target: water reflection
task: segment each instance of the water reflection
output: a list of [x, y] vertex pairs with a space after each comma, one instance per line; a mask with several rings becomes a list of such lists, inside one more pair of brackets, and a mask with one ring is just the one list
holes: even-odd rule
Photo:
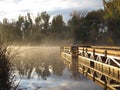
[[39, 80], [41, 78], [45, 80], [47, 79], [46, 77], [50, 76], [50, 68], [53, 71], [54, 75], [61, 76], [63, 73], [64, 66], [59, 54], [59, 48], [53, 47], [35, 47], [33, 48], [32, 48], [28, 50], [25, 51], [24, 52], [23, 48], [21, 48], [23, 51], [22, 53], [21, 51], [21, 53], [17, 55], [14, 61], [16, 68], [19, 72], [19, 75], [22, 77], [27, 76], [28, 80], [29, 79], [31, 78], [31, 74], [32, 72], [36, 72], [36, 73], [38, 77]]
[[[15, 57], [14, 61], [15, 67], [17, 70], [19, 75], [18, 77], [19, 80], [19, 76], [22, 78], [22, 79], [18, 88], [21, 90], [74, 90], [72, 89], [79, 90], [102, 90], [98, 85], [94, 84], [94, 83], [83, 76], [79, 75], [78, 78], [81, 80], [73, 80], [77, 78], [72, 76], [74, 76], [74, 74], [72, 74], [72, 71], [68, 71], [65, 67], [63, 63], [63, 60], [61, 60], [59, 47], [22, 47], [22, 48], [14, 50], [16, 52], [14, 53], [21, 52]], [[37, 88], [41, 87], [40, 88], [40, 89]], [[25, 50], [26, 49], [28, 50]]]

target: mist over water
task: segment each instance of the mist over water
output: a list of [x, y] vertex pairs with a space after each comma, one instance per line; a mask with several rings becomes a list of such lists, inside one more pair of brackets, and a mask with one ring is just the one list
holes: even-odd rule
[[62, 59], [60, 56], [60, 47], [48, 47], [40, 46], [42, 47], [36, 46], [23, 46], [21, 47], [14, 47], [13, 51], [16, 51], [12, 53], [18, 53], [14, 60], [16, 67], [17, 83], [19, 82], [20, 78], [22, 78], [21, 80], [18, 88], [24, 90], [102, 90], [102, 88], [101, 88], [92, 81], [88, 79], [82, 75], [81, 74], [79, 80], [74, 80], [72, 76], [72, 73], [66, 68], [65, 67], [63, 63]]

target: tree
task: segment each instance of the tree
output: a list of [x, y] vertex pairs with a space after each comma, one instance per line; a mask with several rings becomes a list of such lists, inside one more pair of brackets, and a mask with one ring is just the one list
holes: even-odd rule
[[33, 24], [32, 19], [29, 12], [28, 14], [27, 12], [27, 16], [28, 20], [26, 20], [27, 25], [28, 23], [28, 28], [30, 32], [30, 37], [32, 35], [33, 29], [32, 31]]
[[64, 27], [64, 23], [62, 15], [58, 15], [53, 18], [51, 26], [53, 31], [56, 32], [60, 33], [61, 32], [63, 27]]
[[86, 12], [73, 12], [71, 20], [68, 21], [68, 26], [71, 31], [72, 34], [73, 32], [74, 43], [77, 44], [75, 43], [79, 44], [77, 43], [83, 43], [87, 42], [89, 35], [88, 36], [88, 31], [85, 29], [87, 28], [86, 24], [85, 15], [86, 17]]
[[19, 33], [20, 31], [21, 37], [21, 39], [25, 40], [24, 39], [24, 35], [25, 37], [24, 32], [25, 27], [24, 22], [25, 22], [24, 17], [20, 15], [18, 18], [17, 22], [16, 20], [16, 26], [15, 24], [16, 31], [17, 29]]
[[35, 19], [35, 21], [36, 29], [40, 30], [38, 29], [40, 29], [41, 21], [41, 17], [39, 13]]
[[53, 18], [51, 25], [51, 31], [53, 34], [53, 35], [59, 39], [63, 39], [64, 38], [64, 34], [61, 32], [65, 32], [65, 27], [66, 27], [64, 22], [63, 19], [62, 15], [58, 15], [54, 17]]
[[41, 15], [42, 23], [43, 21], [42, 28], [44, 30], [48, 30], [49, 26], [49, 23], [50, 15], [45, 12], [42, 12]]
[[35, 21], [36, 27], [40, 30], [48, 30], [49, 26], [49, 23], [50, 15], [45, 12], [42, 12], [40, 15], [39, 13], [35, 19]]
[[112, 38], [114, 44], [120, 44], [119, 42], [120, 40], [120, 0], [111, 0], [107, 2], [107, 7], [105, 9], [105, 13], [104, 18], [107, 24], [109, 32], [111, 35], [110, 35]]
[[1, 31], [2, 35], [1, 33], [2, 37], [2, 38], [6, 38], [7, 36], [7, 41], [13, 42], [14, 41], [19, 41], [21, 37], [21, 35], [20, 30], [17, 29], [16, 22], [9, 22], [7, 18], [5, 18], [4, 20], [3, 18], [3, 23], [1, 25]]
[[[99, 42], [100, 42], [100, 33], [99, 29], [103, 30], [105, 26], [104, 20], [103, 19], [104, 11], [103, 10], [99, 10], [97, 11], [93, 11], [88, 13], [86, 17], [86, 26], [87, 26], [89, 30], [89, 36], [90, 34], [89, 39], [92, 43]], [[105, 40], [105, 36], [104, 38], [101, 39]]]
[[105, 14], [105, 18], [110, 19], [110, 18], [113, 19], [119, 19], [120, 13], [120, 0], [110, 0], [106, 3]]

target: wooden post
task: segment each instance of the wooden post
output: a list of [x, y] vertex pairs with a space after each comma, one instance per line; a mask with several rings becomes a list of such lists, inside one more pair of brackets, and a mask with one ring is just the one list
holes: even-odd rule
[[72, 57], [78, 57], [78, 47], [76, 46], [71, 46], [71, 51]]
[[72, 69], [73, 78], [76, 79], [78, 78], [78, 46], [72, 46], [71, 49], [71, 53], [72, 59], [71, 64], [72, 62], [71, 71]]
[[104, 54], [106, 59], [107, 57], [107, 50], [106, 49]]
[[93, 55], [95, 58], [95, 49], [93, 49]]
[[85, 54], [86, 52], [85, 57], [88, 57], [88, 50], [86, 46], [86, 50]]
[[86, 48], [86, 54], [88, 51], [87, 46]]
[[82, 54], [83, 58], [85, 55], [84, 50], [84, 46], [83, 48]]
[[95, 61], [95, 49], [93, 49], [93, 57]]

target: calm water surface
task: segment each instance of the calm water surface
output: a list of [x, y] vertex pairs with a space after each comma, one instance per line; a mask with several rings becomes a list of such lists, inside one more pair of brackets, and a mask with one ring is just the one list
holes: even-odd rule
[[[92, 81], [81, 75], [80, 75], [78, 80], [74, 80], [73, 76], [72, 78], [72, 73], [68, 70], [67, 69], [64, 65], [60, 56], [60, 48], [58, 47], [46, 47], [40, 46], [42, 47], [32, 46], [33, 47], [27, 46], [24, 46], [20, 47], [14, 47], [12, 50], [14, 51], [11, 53], [16, 54], [16, 56], [14, 60], [14, 65], [15, 63], [16, 69], [17, 80], [16, 84], [19, 83], [19, 87], [17, 88], [24, 90], [102, 90], [102, 88], [97, 85]], [[19, 82], [20, 80], [20, 84]]]

